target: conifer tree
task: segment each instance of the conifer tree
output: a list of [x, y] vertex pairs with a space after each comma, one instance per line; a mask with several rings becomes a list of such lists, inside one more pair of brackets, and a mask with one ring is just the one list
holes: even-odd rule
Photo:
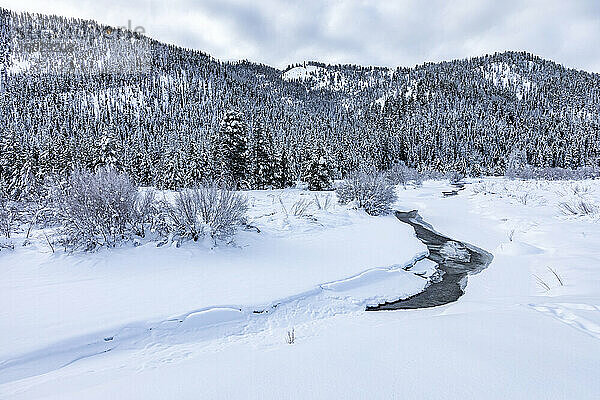
[[7, 194], [11, 194], [14, 187], [14, 179], [17, 169], [20, 169], [20, 164], [21, 158], [19, 152], [21, 146], [13, 132], [8, 130], [5, 130], [0, 138], [0, 180], [4, 181], [4, 185], [6, 189]]
[[331, 188], [331, 180], [330, 171], [323, 150], [319, 147], [313, 154], [311, 159], [308, 164], [306, 175], [306, 181], [307, 181], [309, 190], [316, 191], [325, 190]]
[[275, 178], [275, 162], [273, 145], [274, 147], [272, 133], [261, 124], [258, 124], [254, 131], [251, 156], [252, 154], [252, 176], [251, 176], [253, 187], [257, 189], [264, 189], [274, 184]]
[[163, 159], [163, 167], [160, 175], [159, 186], [165, 189], [179, 189], [186, 186], [185, 175], [184, 156], [181, 150], [176, 147], [174, 147], [168, 150], [168, 151]]
[[248, 162], [247, 135], [247, 130], [245, 125], [242, 120], [241, 114], [232, 110], [228, 110], [221, 124], [219, 135], [220, 143], [221, 176], [235, 184], [245, 186], [246, 184]]
[[208, 175], [208, 167], [206, 158], [204, 153], [196, 142], [192, 142], [186, 147], [185, 158], [185, 173], [184, 182], [187, 187], [196, 185], [202, 182]]
[[277, 188], [285, 188], [291, 186], [292, 182], [289, 164], [288, 154], [285, 147], [282, 147], [277, 153], [275, 159], [274, 184]]
[[41, 186], [41, 177], [39, 167], [39, 156], [37, 150], [33, 147], [29, 147], [24, 153], [24, 158], [20, 169], [15, 176], [14, 197], [18, 197], [24, 199], [30, 199], [37, 194]]
[[105, 132], [101, 138], [100, 143], [100, 151], [98, 163], [96, 167], [110, 166], [118, 170], [122, 167], [120, 162], [119, 151], [119, 143], [117, 138], [113, 131]]

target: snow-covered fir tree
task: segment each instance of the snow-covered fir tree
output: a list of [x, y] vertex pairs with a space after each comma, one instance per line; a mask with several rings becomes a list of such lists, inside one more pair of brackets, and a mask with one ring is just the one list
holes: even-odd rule
[[12, 196], [18, 194], [18, 183], [20, 179], [19, 175], [22, 169], [24, 158], [22, 145], [14, 133], [10, 131], [5, 130], [0, 138], [0, 176], [4, 186], [6, 193]]
[[159, 187], [167, 189], [179, 189], [186, 186], [186, 173], [185, 156], [180, 148], [174, 147], [167, 151], [166, 155], [163, 159], [163, 164], [161, 172], [158, 182]]
[[185, 169], [184, 180], [185, 186], [194, 186], [200, 183], [209, 176], [208, 164], [204, 150], [200, 148], [200, 144], [196, 142], [190, 142], [186, 148], [185, 157]]
[[317, 148], [314, 152], [311, 159], [308, 164], [305, 179], [308, 184], [309, 190], [316, 191], [330, 189], [331, 185], [331, 178], [330, 171], [324, 152], [321, 148]]
[[250, 162], [252, 171], [250, 178], [253, 188], [260, 189], [265, 189], [275, 184], [275, 177], [276, 161], [274, 153], [274, 144], [271, 132], [260, 123], [254, 128], [252, 142], [251, 158]]
[[103, 132], [99, 145], [99, 153], [98, 162], [95, 167], [110, 167], [114, 168], [118, 170], [122, 167], [120, 162], [119, 149], [119, 141], [116, 135], [113, 131]]
[[247, 185], [247, 176], [249, 164], [248, 161], [248, 135], [247, 128], [239, 112], [232, 110], [228, 110], [221, 124], [219, 137], [220, 143], [221, 176], [235, 184], [243, 187]]
[[274, 184], [277, 188], [284, 188], [288, 187], [292, 185], [292, 180], [288, 156], [285, 147], [282, 147], [277, 153], [275, 157]]
[[24, 151], [23, 156], [24, 154], [23, 162], [19, 171], [16, 171], [15, 177], [14, 192], [15, 197], [23, 199], [32, 199], [37, 195], [43, 183], [39, 165], [39, 156], [35, 148], [29, 148]]

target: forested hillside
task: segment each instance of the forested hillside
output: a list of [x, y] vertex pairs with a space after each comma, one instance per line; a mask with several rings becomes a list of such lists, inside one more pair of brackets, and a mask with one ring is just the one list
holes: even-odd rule
[[247, 187], [283, 187], [313, 171], [339, 178], [363, 165], [385, 170], [399, 160], [422, 170], [457, 171], [470, 174], [504, 174], [510, 151], [523, 150], [530, 165], [545, 167], [572, 167], [597, 165], [600, 152], [600, 75], [569, 69], [527, 53], [508, 52], [474, 58], [395, 69], [346, 65], [327, 65], [314, 62], [292, 65], [284, 71], [247, 61], [223, 63], [202, 52], [167, 45], [138, 34], [88, 21], [51, 16], [16, 14], [0, 8], [0, 180], [5, 191], [16, 196], [36, 188], [47, 175], [64, 176], [77, 166], [91, 169], [109, 164], [128, 173], [138, 184], [174, 188], [192, 185], [206, 178], [226, 176]]

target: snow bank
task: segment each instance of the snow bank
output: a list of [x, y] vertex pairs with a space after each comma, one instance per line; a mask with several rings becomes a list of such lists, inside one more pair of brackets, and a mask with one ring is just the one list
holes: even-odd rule
[[[299, 251], [288, 256], [289, 265], [281, 264], [270, 270], [258, 268], [259, 280], [243, 283], [253, 276], [238, 259], [217, 269], [226, 276], [218, 283], [208, 268], [198, 268], [212, 285], [228, 282], [237, 290], [250, 290], [265, 280], [273, 283], [256, 289], [273, 294], [287, 292], [283, 297], [250, 306], [223, 302], [235, 296], [219, 292], [220, 307], [190, 309], [189, 304], [204, 304], [200, 297], [180, 303], [187, 311], [149, 325], [134, 324], [93, 348], [114, 349], [29, 378], [0, 383], [0, 397], [14, 399], [199, 398], [339, 398], [352, 399], [375, 398], [551, 399], [596, 399], [600, 389], [598, 378], [600, 307], [600, 227], [591, 217], [566, 217], [555, 207], [572, 183], [514, 182], [501, 179], [487, 179], [480, 183], [473, 182], [457, 195], [444, 199], [440, 192], [449, 188], [446, 182], [425, 182], [421, 188], [400, 189], [397, 207], [402, 210], [418, 209], [421, 216], [446, 236], [481, 247], [494, 253], [492, 265], [470, 278], [465, 295], [455, 303], [430, 309], [367, 313], [361, 305], [371, 301], [371, 289], [392, 295], [403, 291], [408, 282], [427, 282], [415, 274], [433, 274], [434, 267], [429, 260], [421, 260], [405, 272], [398, 255], [408, 258], [420, 252], [408, 225], [392, 224], [393, 218], [372, 219], [335, 208], [325, 213], [312, 209], [309, 217], [286, 216], [274, 206], [280, 203], [265, 192], [252, 194], [257, 212], [253, 217], [269, 240], [255, 243], [252, 235], [239, 239], [240, 249], [226, 249], [230, 253], [254, 254], [257, 243], [286, 244], [284, 254], [292, 253], [296, 244], [317, 249], [321, 241], [326, 241], [325, 255], [336, 238], [349, 246], [332, 247], [337, 260], [344, 251], [350, 256], [340, 263], [324, 257], [328, 269], [304, 261], [296, 263]], [[52, 304], [34, 305], [35, 290], [70, 290], [100, 271], [125, 271], [138, 281], [143, 274], [99, 261], [94, 264], [70, 262], [59, 282], [47, 280], [43, 286], [40, 275], [47, 274], [44, 256], [24, 267], [10, 266], [5, 254], [1, 256], [4, 278], [14, 279], [19, 268], [29, 272], [0, 288], [29, 293], [28, 303], [38, 314], [24, 314], [29, 321], [53, 310]], [[146, 258], [142, 270], [154, 272], [154, 290], [163, 302], [169, 299], [157, 290], [172, 280], [171, 298], [180, 290], [188, 296], [198, 296], [186, 283], [191, 279], [201, 290], [212, 291], [185, 265], [201, 258], [203, 267], [212, 265], [226, 251], [186, 248], [164, 250], [182, 255], [169, 274], [152, 264], [158, 253]], [[15, 327], [23, 327], [18, 303], [2, 309], [2, 332], [14, 335], [14, 327], [5, 322], [8, 315]], [[588, 182], [587, 198], [596, 202], [600, 182]], [[101, 287], [125, 302], [116, 285], [109, 287], [100, 278]], [[287, 208], [302, 195], [297, 192], [282, 200]], [[140, 288], [143, 297], [150, 284], [136, 282], [128, 288]], [[284, 337], [294, 328], [296, 343], [287, 345]], [[158, 302], [151, 304], [157, 316], [165, 311]], [[245, 300], [265, 298], [256, 293], [245, 293]], [[385, 260], [385, 254], [396, 252], [396, 261]], [[539, 287], [536, 276], [544, 280], [550, 289]], [[562, 285], [548, 269], [549, 265], [561, 277]], [[364, 233], [358, 240], [350, 240], [358, 230]], [[394, 231], [399, 241], [386, 241]], [[77, 298], [86, 302], [90, 298], [81, 292]], [[4, 342], [17, 343], [15, 335]], [[305, 291], [290, 292], [301, 287], [310, 287]], [[54, 260], [53, 271], [62, 269]]]
[[[425, 246], [415, 238], [412, 229], [391, 216], [377, 218], [330, 203], [327, 210], [319, 210], [313, 203], [302, 216], [293, 216], [290, 210], [302, 198], [313, 199], [315, 194], [298, 190], [249, 192], [250, 222], [260, 229], [261, 233], [251, 231], [239, 233], [235, 246], [211, 248], [199, 243], [187, 243], [179, 248], [157, 248], [153, 242], [136, 248], [121, 248], [94, 253], [52, 254], [41, 244], [0, 253], [0, 329], [4, 343], [10, 343], [0, 349], [0, 360], [7, 360], [45, 348], [62, 341], [76, 340], [87, 335], [110, 335], [127, 325], [151, 325], [175, 315], [183, 315], [192, 311], [229, 305], [239, 308], [264, 305], [312, 290], [324, 283], [346, 278], [371, 269], [410, 264], [426, 252]], [[396, 274], [384, 292], [371, 293], [387, 298], [407, 295], [421, 290], [424, 279], [414, 280], [414, 274]], [[356, 298], [355, 304], [367, 302], [367, 294]], [[192, 318], [196, 320], [214, 315], [212, 311]], [[323, 204], [327, 193], [319, 194]]]

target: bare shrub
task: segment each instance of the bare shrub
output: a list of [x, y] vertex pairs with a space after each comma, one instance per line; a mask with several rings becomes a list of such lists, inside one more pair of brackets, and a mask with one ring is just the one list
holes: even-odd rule
[[582, 198], [578, 198], [572, 200], [559, 203], [558, 206], [559, 210], [565, 215], [570, 216], [585, 216], [597, 214], [599, 210], [597, 206], [589, 201]]
[[322, 210], [327, 211], [329, 208], [331, 204], [331, 196], [332, 195], [328, 194], [321, 200], [321, 199], [316, 193], [314, 196], [314, 202], [318, 210]]
[[200, 239], [204, 234], [204, 225], [199, 215], [200, 203], [200, 191], [197, 187], [193, 189], [187, 189], [179, 190], [175, 195], [174, 205], [167, 205], [170, 232], [179, 237], [196, 241]]
[[487, 182], [481, 182], [483, 183], [478, 183], [471, 186], [472, 189], [471, 189], [473, 193], [478, 194], [485, 194], [483, 195], [492, 194], [496, 194], [494, 191], [494, 187], [491, 183]]
[[292, 330], [287, 331], [286, 339], [286, 343], [291, 345], [295, 343], [295, 331], [293, 327]]
[[296, 216], [300, 216], [300, 217], [308, 215], [308, 211], [312, 203], [309, 199], [301, 198], [292, 205], [291, 209], [292, 215]]
[[401, 161], [394, 164], [386, 173], [386, 177], [392, 184], [397, 185], [401, 185], [405, 186], [411, 182], [417, 185], [421, 184], [423, 180], [423, 176], [414, 168], [410, 168], [402, 161]]
[[395, 202], [397, 198], [393, 185], [385, 178], [383, 174], [372, 171], [359, 171], [352, 174], [336, 188], [336, 193], [340, 204], [347, 204], [351, 202], [355, 202], [357, 207], [362, 208], [370, 215], [381, 215], [389, 212], [391, 204]]
[[147, 236], [148, 230], [155, 232], [161, 232], [160, 226], [161, 222], [161, 203], [156, 200], [156, 192], [152, 189], [146, 189], [139, 192], [134, 201], [132, 227], [133, 233], [137, 236], [144, 238]]
[[75, 170], [66, 182], [56, 184], [51, 189], [51, 193], [55, 214], [62, 226], [59, 228], [60, 242], [66, 247], [82, 247], [89, 251], [100, 246], [114, 247], [121, 242], [130, 238], [133, 233], [133, 226], [136, 220], [136, 204], [138, 197], [138, 190], [126, 174], [120, 173], [112, 168], [101, 168], [94, 172], [82, 170]]
[[548, 269], [554, 276], [560, 285], [560, 286], [564, 286], [564, 283], [562, 279], [556, 271], [556, 270], [550, 267], [548, 267]]
[[234, 235], [237, 227], [246, 224], [247, 198], [224, 186], [214, 183], [210, 183], [200, 188], [201, 200], [200, 216], [207, 226], [209, 235], [213, 238], [220, 239], [224, 239], [229, 238]]
[[195, 241], [206, 235], [214, 239], [226, 240], [232, 237], [239, 226], [246, 224], [247, 201], [245, 197], [232, 190], [225, 185], [213, 181], [194, 188], [181, 190], [176, 193], [174, 204], [168, 206], [168, 222], [172, 233], [184, 239], [191, 239]]
[[27, 226], [26, 232], [26, 236], [25, 240], [28, 240], [34, 228], [39, 225], [43, 226], [51, 222], [52, 218], [51, 216], [52, 212], [51, 208], [47, 203], [46, 199], [42, 200], [41, 199], [37, 201], [31, 201], [26, 203], [23, 208], [22, 217], [23, 222], [25, 222]]
[[449, 183], [458, 183], [464, 179], [465, 177], [463, 174], [457, 171], [451, 171], [446, 174], [446, 178], [451, 182]]
[[588, 185], [584, 185], [574, 184], [576, 185], [568, 186], [571, 190], [573, 194], [573, 195], [577, 195], [580, 196], [588, 193], [590, 188]]
[[524, 205], [527, 205], [530, 198], [530, 193], [523, 193], [517, 195], [517, 198], [520, 203]]

